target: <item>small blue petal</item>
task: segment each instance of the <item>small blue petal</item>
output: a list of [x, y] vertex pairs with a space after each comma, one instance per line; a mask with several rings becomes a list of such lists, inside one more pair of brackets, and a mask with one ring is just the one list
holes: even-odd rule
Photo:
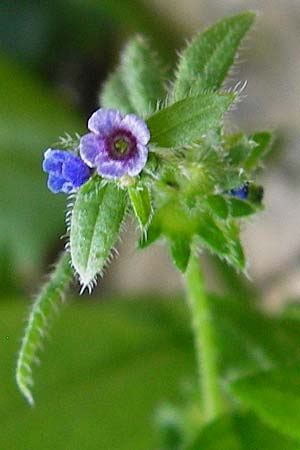
[[248, 183], [247, 183], [242, 186], [238, 187], [240, 188], [233, 189], [229, 191], [230, 195], [231, 195], [238, 198], [242, 200], [247, 199], [249, 191], [249, 187]]
[[88, 180], [90, 176], [90, 170], [80, 158], [73, 154], [65, 151], [48, 149], [45, 153], [43, 164], [43, 170], [49, 173], [48, 184], [48, 188], [54, 193], [63, 192], [68, 193], [78, 188]]
[[48, 173], [53, 172], [59, 174], [61, 174], [62, 168], [62, 163], [68, 159], [68, 157], [69, 153], [65, 151], [48, 149], [45, 153], [44, 156], [43, 167], [43, 171], [48, 172]]
[[65, 179], [71, 182], [74, 188], [80, 187], [83, 184], [89, 179], [90, 175], [90, 171], [87, 166], [83, 162], [83, 161], [72, 154], [73, 158], [63, 164], [62, 170], [62, 174]]
[[53, 173], [50, 173], [49, 176], [47, 185], [50, 190], [54, 193], [56, 193], [63, 192], [63, 188], [64, 184], [66, 181], [64, 177], [57, 175]]
[[62, 192], [66, 194], [70, 193], [70, 192], [74, 191], [74, 185], [70, 182], [68, 181], [64, 183], [61, 191]]

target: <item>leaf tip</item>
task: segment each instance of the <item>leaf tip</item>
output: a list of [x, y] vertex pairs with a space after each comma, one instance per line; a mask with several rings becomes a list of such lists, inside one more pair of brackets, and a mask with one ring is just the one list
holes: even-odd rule
[[33, 407], [35, 406], [35, 402], [32, 395], [30, 388], [29, 390], [29, 385], [33, 383], [32, 382], [31, 379], [24, 379], [24, 378], [21, 373], [21, 368], [17, 370], [16, 379], [17, 385], [21, 393], [24, 397], [30, 406]]

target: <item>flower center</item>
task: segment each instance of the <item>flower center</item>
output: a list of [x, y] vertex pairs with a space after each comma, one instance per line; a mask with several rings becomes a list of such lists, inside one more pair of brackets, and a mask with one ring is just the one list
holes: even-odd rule
[[114, 148], [117, 152], [122, 154], [126, 153], [129, 147], [130, 143], [131, 142], [124, 137], [120, 138], [117, 138], [114, 142]]

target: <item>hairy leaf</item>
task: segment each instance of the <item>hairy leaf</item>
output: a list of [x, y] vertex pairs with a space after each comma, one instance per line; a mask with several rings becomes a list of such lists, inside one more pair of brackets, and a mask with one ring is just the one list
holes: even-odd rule
[[186, 271], [190, 256], [191, 250], [191, 243], [189, 237], [181, 236], [176, 236], [174, 237], [169, 237], [170, 245], [171, 252], [173, 261], [177, 268], [182, 272]]
[[35, 404], [31, 392], [31, 387], [33, 383], [32, 376], [32, 368], [37, 359], [37, 352], [41, 345], [41, 342], [47, 331], [54, 312], [61, 301], [64, 292], [72, 277], [72, 270], [70, 262], [69, 254], [65, 253], [62, 256], [52, 274], [48, 283], [46, 283], [34, 303], [31, 310], [19, 354], [17, 363], [16, 378], [18, 386], [22, 393], [31, 405]]
[[195, 37], [187, 47], [180, 57], [174, 85], [173, 95], [174, 101], [180, 100], [189, 95], [198, 95], [203, 92], [215, 90], [220, 88], [227, 75], [230, 68], [234, 62], [235, 56], [241, 41], [252, 24], [255, 17], [254, 13], [250, 12], [245, 12], [222, 20]]
[[126, 114], [134, 111], [134, 108], [131, 103], [119, 69], [118, 69], [113, 73], [112, 73], [108, 79], [104, 84], [100, 93], [99, 99], [100, 101], [100, 105], [105, 108], [110, 108], [119, 110], [122, 114]]
[[91, 285], [97, 275], [101, 273], [110, 255], [112, 249], [118, 237], [121, 225], [123, 221], [126, 205], [126, 192], [120, 189], [113, 184], [102, 185], [102, 180], [98, 177], [94, 177], [80, 189], [75, 202], [72, 214], [70, 234], [70, 246], [72, 263], [80, 278], [80, 282], [84, 288]]
[[232, 222], [228, 222], [228, 223], [217, 221], [209, 214], [202, 214], [197, 226], [196, 233], [199, 243], [210, 250], [214, 254], [218, 255], [220, 258], [225, 259], [238, 270], [244, 270], [246, 262], [243, 250], [239, 238], [239, 227]]
[[212, 195], [207, 198], [207, 202], [212, 212], [218, 217], [222, 219], [227, 219], [228, 215], [228, 206], [226, 200], [220, 195]]
[[208, 93], [197, 96], [187, 98], [161, 110], [150, 117], [147, 121], [151, 134], [151, 142], [163, 147], [179, 147], [183, 145], [191, 143], [207, 132], [210, 128], [218, 126], [223, 116], [235, 99], [235, 94], [215, 94]]
[[154, 214], [153, 218], [148, 228], [147, 227], [147, 232], [144, 236], [143, 235], [139, 241], [138, 246], [139, 249], [144, 249], [148, 247], [160, 238], [161, 234], [161, 227], [159, 218]]
[[145, 230], [151, 219], [152, 212], [152, 208], [150, 194], [149, 189], [145, 186], [135, 188], [133, 187], [129, 188], [129, 195], [133, 209], [138, 221], [140, 226], [142, 230]]
[[257, 212], [257, 208], [253, 208], [255, 207], [250, 203], [244, 200], [241, 200], [237, 198], [229, 198], [228, 201], [229, 209], [231, 217], [235, 217], [235, 218], [248, 216], [256, 213]]
[[147, 40], [139, 35], [130, 40], [123, 52], [121, 61], [120, 70], [128, 96], [135, 112], [140, 115], [149, 114], [156, 110], [158, 102], [163, 100], [166, 94], [163, 77], [162, 67], [158, 55], [153, 52]]
[[224, 144], [227, 154], [227, 158], [231, 165], [235, 167], [242, 168], [245, 173], [249, 175], [260, 166], [261, 161], [269, 151], [272, 138], [272, 134], [269, 132], [258, 132], [248, 136], [242, 132], [237, 133], [226, 136]]
[[249, 139], [254, 143], [254, 147], [248, 156], [245, 162], [244, 169], [249, 172], [254, 170], [258, 167], [260, 162], [265, 156], [269, 150], [272, 138], [272, 134], [269, 132], [259, 132], [250, 136]]

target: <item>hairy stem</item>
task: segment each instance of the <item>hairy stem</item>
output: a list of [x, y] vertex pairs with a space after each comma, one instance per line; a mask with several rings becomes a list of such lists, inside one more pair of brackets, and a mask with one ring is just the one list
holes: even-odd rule
[[58, 261], [53, 272], [50, 277], [49, 281], [44, 285], [40, 293], [37, 297], [31, 309], [18, 357], [16, 373], [16, 379], [19, 389], [32, 406], [34, 402], [31, 391], [31, 386], [33, 385], [32, 374], [32, 367], [37, 359], [37, 352], [41, 345], [42, 340], [49, 327], [53, 313], [61, 300], [64, 292], [71, 280], [72, 276], [72, 270], [68, 253], [64, 253]]
[[205, 290], [203, 277], [200, 268], [198, 259], [195, 255], [191, 255], [185, 278], [188, 301], [192, 316], [195, 344], [200, 382], [201, 397], [202, 399], [203, 416], [205, 421], [211, 421], [222, 413], [224, 409], [222, 394], [219, 386], [218, 373], [218, 355], [211, 313], [207, 296]]

